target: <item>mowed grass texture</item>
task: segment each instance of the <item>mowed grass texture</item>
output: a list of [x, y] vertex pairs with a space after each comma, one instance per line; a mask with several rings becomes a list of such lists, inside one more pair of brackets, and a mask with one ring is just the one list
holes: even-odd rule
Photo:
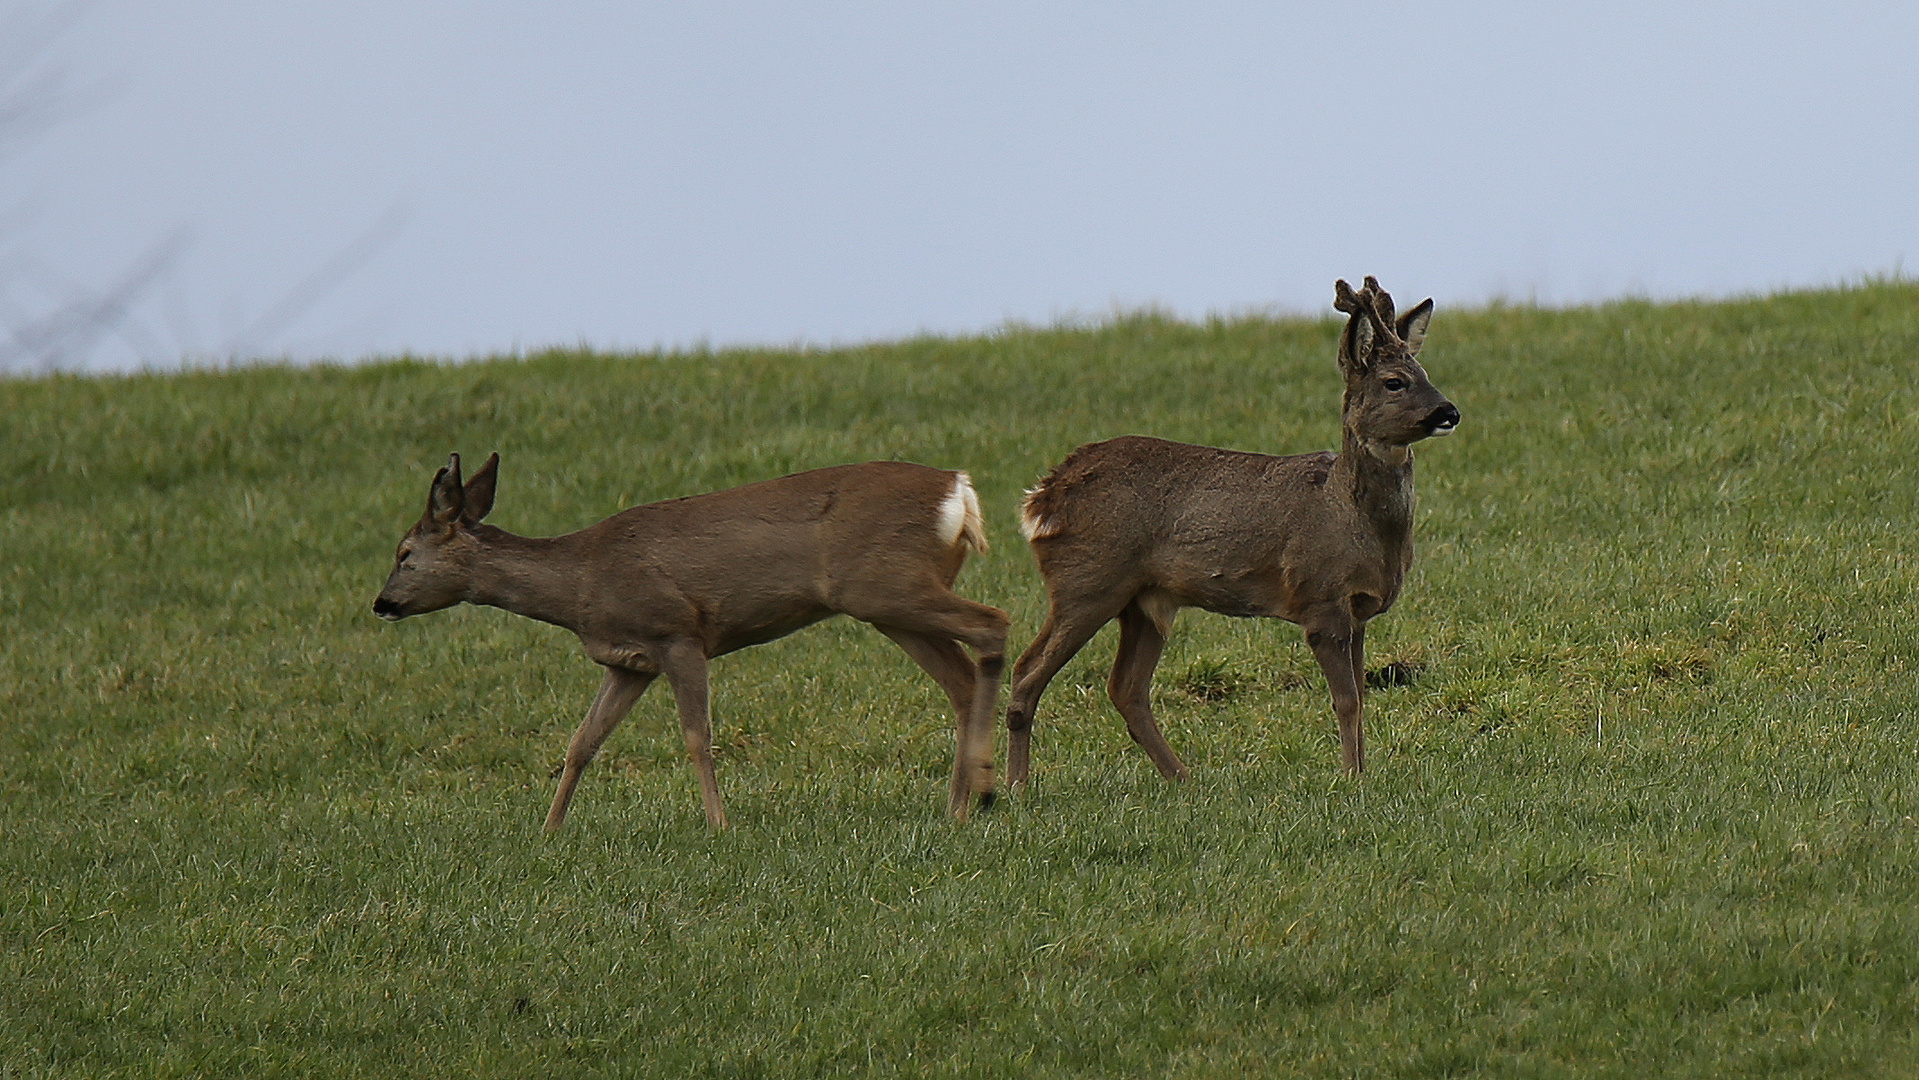
[[1033, 789], [962, 825], [941, 815], [952, 740], [944, 696], [870, 628], [839, 619], [714, 664], [715, 734], [733, 831], [708, 833], [664, 685], [644, 698], [585, 778], [563, 834], [540, 835], [554, 769], [599, 677], [567, 633], [489, 609], [465, 608], [386, 625], [368, 607], [446, 452], [504, 457], [494, 523], [528, 535], [570, 531], [631, 505], [845, 461], [897, 457], [972, 471], [996, 546], [962, 573], [960, 591], [1011, 612], [1017, 651], [1044, 616], [1042, 584], [1015, 527], [1019, 492], [1077, 444], [1130, 431], [1282, 454], [1338, 446], [1335, 321], [1251, 318], [1190, 324], [1159, 317], [832, 350], [612, 356], [564, 352], [451, 367], [422, 363], [0, 382], [0, 1076], [1911, 1076], [1919, 1056], [1919, 695], [1913, 671], [1919, 288], [1898, 282], [1722, 303], [1438, 312], [1423, 360], [1465, 415], [1458, 436], [1419, 449], [1418, 562], [1399, 607], [1371, 625], [1372, 664], [1398, 676], [1368, 697], [1371, 769], [1344, 777], [1323, 681], [1293, 626], [1185, 612], [1160, 671], [1155, 704], [1194, 781], [1162, 783], [1103, 698], [1110, 628], [1064, 671], [1040, 706]]

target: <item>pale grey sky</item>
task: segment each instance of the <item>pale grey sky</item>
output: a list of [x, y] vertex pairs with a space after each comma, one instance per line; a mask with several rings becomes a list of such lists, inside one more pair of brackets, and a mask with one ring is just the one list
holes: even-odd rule
[[78, 12], [11, 81], [62, 74], [70, 107], [47, 124], [0, 142], [0, 294], [7, 333], [162, 264], [114, 326], [71, 361], [102, 367], [233, 356], [471, 355], [583, 342], [597, 347], [853, 341], [1089, 316], [1150, 304], [1191, 316], [1259, 308], [1324, 311], [1334, 277], [1376, 274], [1395, 292], [1464, 304], [1498, 296], [1560, 304], [1634, 294], [1715, 295], [1837, 282], [1899, 269], [1919, 236], [1919, 3], [1551, 3], [1466, 0], [1449, 4], [1135, 3], [551, 3], [409, 0], [100, 0], [83, 8], [9, 0], [10, 42], [46, 13]]

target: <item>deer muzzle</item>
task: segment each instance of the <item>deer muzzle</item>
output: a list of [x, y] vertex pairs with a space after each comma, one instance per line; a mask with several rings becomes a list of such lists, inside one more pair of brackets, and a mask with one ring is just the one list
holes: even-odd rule
[[397, 621], [405, 616], [399, 605], [383, 596], [377, 598], [372, 605], [374, 613], [383, 620], [392, 621]]
[[1461, 417], [1459, 410], [1449, 402], [1432, 411], [1422, 422], [1427, 429], [1429, 436], [1437, 437], [1451, 434], [1456, 429]]

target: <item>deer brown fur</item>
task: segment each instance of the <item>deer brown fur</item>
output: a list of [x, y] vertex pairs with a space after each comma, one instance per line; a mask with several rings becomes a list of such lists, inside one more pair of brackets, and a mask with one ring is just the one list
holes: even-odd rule
[[986, 548], [976, 498], [967, 475], [903, 462], [874, 462], [820, 469], [717, 492], [634, 507], [578, 532], [550, 538], [521, 537], [482, 522], [494, 504], [498, 454], [463, 484], [457, 453], [431, 483], [426, 511], [402, 541], [373, 611], [390, 621], [467, 602], [493, 606], [566, 628], [578, 635], [589, 657], [606, 669], [598, 695], [571, 740], [545, 828], [559, 829], [581, 774], [612, 730], [657, 676], [665, 675], [675, 697], [686, 746], [698, 776], [706, 819], [716, 829], [727, 823], [712, 764], [707, 660], [744, 647], [769, 641], [839, 613], [867, 622], [900, 645], [945, 690], [956, 715], [956, 752], [948, 806], [957, 817], [993, 796], [992, 734], [1008, 618], [1001, 610], [962, 598], [950, 589], [969, 551]]
[[1107, 622], [1118, 618], [1121, 638], [1107, 689], [1131, 734], [1166, 778], [1185, 779], [1187, 770], [1166, 742], [1151, 713], [1150, 682], [1178, 609], [1189, 606], [1233, 616], [1274, 616], [1300, 625], [1329, 683], [1347, 770], [1363, 770], [1364, 633], [1368, 620], [1390, 609], [1400, 593], [1413, 556], [1412, 443], [1454, 430], [1460, 411], [1433, 386], [1417, 359], [1433, 309], [1430, 298], [1397, 318], [1390, 298], [1370, 276], [1358, 293], [1339, 280], [1334, 306], [1349, 316], [1340, 338], [1339, 364], [1345, 380], [1342, 451], [1274, 456], [1128, 436], [1079, 447], [1027, 494], [1021, 524], [1039, 562], [1051, 603], [1045, 624], [1015, 665], [1008, 699], [1009, 784], [1024, 784], [1030, 767], [1030, 731], [1037, 702], [1055, 673]]

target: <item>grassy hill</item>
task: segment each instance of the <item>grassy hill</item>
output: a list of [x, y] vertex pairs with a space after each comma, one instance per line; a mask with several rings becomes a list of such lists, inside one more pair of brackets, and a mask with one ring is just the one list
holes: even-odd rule
[[663, 685], [642, 701], [587, 776], [561, 836], [539, 834], [554, 769], [598, 679], [567, 633], [490, 609], [463, 608], [387, 626], [367, 609], [446, 452], [503, 454], [495, 524], [530, 535], [571, 531], [629, 505], [846, 461], [898, 457], [972, 471], [997, 545], [962, 574], [959, 591], [1012, 612], [1017, 651], [1043, 616], [1041, 583], [1015, 528], [1019, 491], [1078, 443], [1131, 431], [1282, 454], [1338, 445], [1334, 321], [1158, 318], [841, 349], [618, 356], [556, 351], [522, 360], [0, 381], [0, 1076], [475, 1075], [1561, 1076], [1908, 1075], [1919, 1055], [1919, 693], [1913, 678], [1919, 287], [1896, 282], [1728, 302], [1439, 312], [1423, 360], [1465, 416], [1458, 436], [1419, 450], [1419, 557], [1404, 600], [1370, 630], [1372, 663], [1404, 662], [1416, 681], [1369, 696], [1370, 771], [1343, 777], [1324, 683], [1293, 626], [1186, 613], [1163, 661], [1155, 702], [1195, 781], [1163, 784], [1103, 698], [1110, 629], [1057, 679], [1037, 719], [1034, 789], [963, 826], [942, 817], [950, 719], [937, 688], [869, 627], [839, 619], [715, 664], [713, 709], [732, 832], [708, 834]]

